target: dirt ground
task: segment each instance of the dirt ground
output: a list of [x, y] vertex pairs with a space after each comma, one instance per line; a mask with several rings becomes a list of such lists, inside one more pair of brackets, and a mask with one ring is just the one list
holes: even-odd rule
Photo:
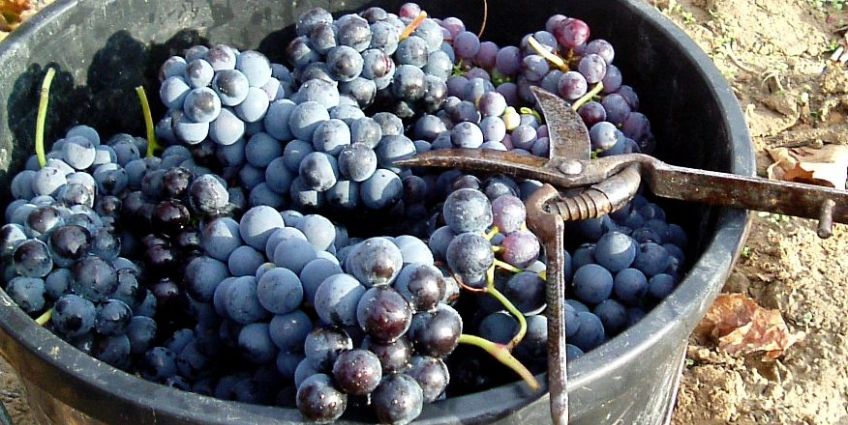
[[[805, 331], [806, 338], [792, 347], [772, 365], [758, 362], [759, 355], [739, 359], [692, 339], [673, 420], [673, 424], [848, 424], [848, 362], [844, 361], [848, 346], [848, 325], [845, 320], [848, 289], [848, 229], [837, 225], [832, 239], [819, 240], [812, 221], [758, 213], [744, 252], [726, 285], [725, 291], [750, 295], [763, 307], [779, 309], [792, 331]], [[768, 147], [848, 143], [845, 115], [848, 98], [848, 68], [840, 63], [827, 61], [848, 24], [848, 12], [839, 10], [837, 5], [809, 0], [673, 0], [653, 3], [679, 25], [710, 55], [731, 84], [746, 115], [758, 154], [758, 167], [762, 176], [770, 161], [764, 151]]]
[[[843, 320], [848, 308], [848, 227], [836, 226], [833, 237], [822, 241], [816, 236], [814, 221], [757, 213], [747, 245], [724, 290], [749, 295], [764, 307], [779, 309], [792, 332], [802, 331], [807, 335], [774, 363], [761, 363], [759, 356], [733, 357], [712, 346], [692, 339], [672, 424], [679, 425], [726, 424], [848, 424], [848, 322]], [[848, 25], [848, 13], [839, 9], [844, 0], [647, 0], [679, 25], [710, 55], [731, 84], [746, 115], [757, 151], [761, 176], [771, 162], [764, 151], [768, 147], [828, 144], [848, 144], [848, 66], [828, 60]], [[32, 425], [17, 379], [0, 357], [0, 398], [18, 425]]]

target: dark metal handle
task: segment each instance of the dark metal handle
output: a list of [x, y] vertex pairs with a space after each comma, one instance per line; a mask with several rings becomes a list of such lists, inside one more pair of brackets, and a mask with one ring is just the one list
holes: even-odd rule
[[638, 190], [641, 180], [639, 164], [634, 163], [613, 176], [599, 183], [576, 195], [560, 197], [549, 204], [548, 210], [558, 215], [565, 221], [575, 221], [601, 217], [621, 208], [634, 197]]

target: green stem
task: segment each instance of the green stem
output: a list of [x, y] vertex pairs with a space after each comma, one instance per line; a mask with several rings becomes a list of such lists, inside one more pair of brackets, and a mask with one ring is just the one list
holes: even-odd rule
[[568, 72], [569, 68], [565, 61], [561, 58], [555, 54], [549, 51], [542, 45], [531, 35], [528, 39], [528, 43], [531, 48], [538, 54], [543, 57], [554, 65], [563, 72]]
[[511, 265], [503, 261], [496, 259], [494, 259], [494, 266], [498, 267], [513, 273], [520, 273], [525, 271], [521, 269]]
[[527, 324], [526, 319], [522, 313], [501, 293], [492, 285], [490, 285], [487, 292], [494, 298], [500, 302], [513, 316], [515, 316], [519, 324], [519, 330], [510, 342], [505, 347], [510, 351], [516, 347], [523, 339], [526, 334], [527, 328]]
[[47, 324], [52, 318], [53, 309], [52, 308], [45, 311], [42, 315], [35, 319], [35, 322], [41, 326], [43, 326]]
[[155, 134], [155, 129], [148, 100], [143, 86], [139, 86], [135, 88], [143, 113], [145, 122], [147, 139], [148, 140], [146, 156], [149, 158], [154, 156], [155, 150], [159, 148]]
[[44, 167], [46, 163], [46, 159], [44, 145], [44, 133], [46, 117], [49, 100], [49, 92], [55, 73], [55, 69], [51, 67], [47, 71], [42, 84], [37, 115], [35, 142], [35, 150], [38, 162], [40, 167]]
[[539, 383], [529, 370], [518, 360], [516, 359], [504, 345], [495, 343], [474, 335], [461, 334], [459, 338], [459, 343], [471, 345], [481, 348], [487, 352], [500, 362], [515, 371], [527, 384], [533, 391], [537, 391], [540, 387]]
[[576, 111], [582, 106], [589, 101], [596, 95], [602, 91], [604, 87], [602, 82], [598, 82], [593, 88], [593, 89], [577, 100], [572, 104], [572, 110]]

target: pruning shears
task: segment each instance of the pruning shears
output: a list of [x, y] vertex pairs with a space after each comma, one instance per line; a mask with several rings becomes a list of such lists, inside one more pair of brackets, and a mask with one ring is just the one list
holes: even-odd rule
[[425, 152], [411, 158], [395, 161], [397, 166], [453, 169], [501, 174], [540, 181], [544, 184], [526, 201], [527, 225], [542, 242], [546, 253], [546, 298], [548, 309], [548, 382], [553, 424], [567, 424], [568, 418], [565, 318], [564, 222], [597, 218], [618, 210], [632, 200], [644, 179], [650, 192], [660, 197], [726, 207], [772, 212], [818, 220], [817, 234], [822, 238], [831, 237], [833, 222], [848, 223], [848, 191], [801, 183], [779, 181], [670, 165], [650, 155], [635, 153], [592, 159], [589, 132], [579, 115], [561, 98], [538, 87], [531, 89], [548, 127], [550, 147], [549, 158], [545, 158], [492, 150], [468, 149], [444, 149]]

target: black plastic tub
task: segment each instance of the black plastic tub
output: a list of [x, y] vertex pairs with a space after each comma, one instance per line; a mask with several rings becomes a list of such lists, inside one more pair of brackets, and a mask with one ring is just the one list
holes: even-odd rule
[[[156, 68], [169, 54], [197, 42], [230, 43], [240, 48], [257, 47], [278, 61], [297, 15], [316, 5], [335, 12], [352, 11], [374, 4], [397, 10], [402, 1], [317, 1], [281, 2], [254, 0], [230, 1], [120, 0], [57, 0], [0, 45], [0, 195], [7, 199], [9, 178], [32, 151], [38, 91], [46, 64], [58, 66], [59, 73], [51, 92], [48, 140], [53, 140], [69, 126], [78, 122], [95, 126], [106, 135], [118, 130], [143, 135], [141, 115], [132, 88], [144, 83], [149, 93], [157, 93]], [[714, 65], [689, 38], [642, 0], [577, 0], [517, 3], [509, 0], [490, 0], [486, 37], [500, 44], [515, 44], [524, 33], [543, 28], [547, 17], [555, 12], [582, 18], [590, 24], [594, 37], [606, 37], [616, 48], [615, 62], [642, 98], [641, 110], [650, 118], [660, 147], [655, 155], [675, 164], [748, 175], [754, 174], [754, 155], [743, 116], [729, 87]], [[749, 220], [746, 212], [678, 203], [665, 203], [668, 214], [690, 231], [689, 272], [674, 293], [632, 328], [568, 365], [571, 423], [661, 423], [668, 422], [689, 334], [719, 292], [747, 235]], [[238, 404], [182, 392], [136, 378], [85, 355], [37, 325], [0, 290], [0, 354], [7, 358], [23, 379], [34, 414], [44, 424], [273, 424], [298, 422], [302, 419], [296, 410]], [[417, 421], [430, 424], [471, 423], [539, 424], [549, 422], [548, 396], [530, 393], [523, 384], [518, 383], [429, 405]], [[433, 17], [459, 16], [475, 31], [482, 19], [482, 1], [439, 0], [423, 3]]]

